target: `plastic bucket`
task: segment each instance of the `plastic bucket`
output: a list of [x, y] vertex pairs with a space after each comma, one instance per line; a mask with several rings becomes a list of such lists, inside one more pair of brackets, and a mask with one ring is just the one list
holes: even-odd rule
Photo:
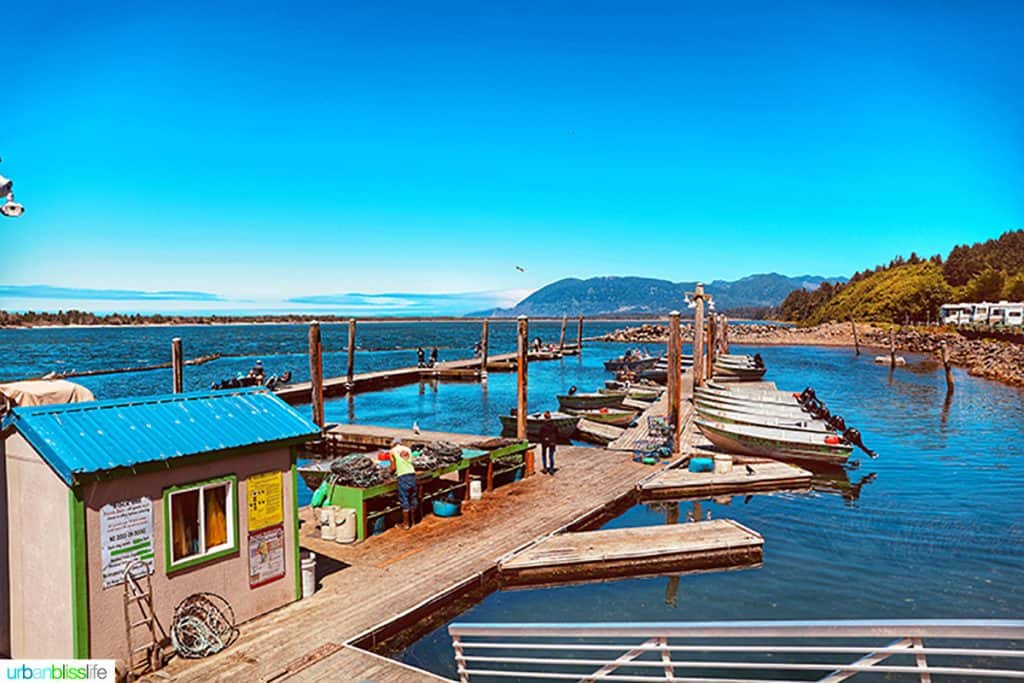
[[335, 517], [335, 537], [336, 542], [346, 544], [355, 542], [357, 537], [356, 520], [356, 510], [348, 508], [338, 508]]
[[731, 455], [725, 454], [715, 454], [713, 459], [714, 461], [714, 472], [717, 474], [726, 474], [732, 471], [733, 465], [733, 459]]
[[691, 458], [689, 464], [689, 471], [697, 473], [702, 472], [713, 472], [713, 462], [711, 458], [706, 458], [702, 457], [700, 458]]
[[335, 521], [338, 508], [335, 506], [324, 506], [319, 509], [320, 533], [321, 540], [335, 540]]
[[477, 477], [471, 477], [469, 482], [470, 498], [472, 500], [478, 500], [482, 499], [483, 490], [481, 480]]
[[310, 597], [315, 592], [316, 584], [316, 558], [315, 554], [311, 553], [300, 560], [301, 572], [302, 596], [304, 598]]

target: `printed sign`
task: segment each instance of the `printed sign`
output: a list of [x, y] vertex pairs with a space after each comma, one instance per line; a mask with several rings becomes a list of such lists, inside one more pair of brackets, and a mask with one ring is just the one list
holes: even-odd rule
[[135, 560], [141, 560], [147, 565], [150, 574], [154, 569], [153, 524], [152, 503], [149, 498], [144, 497], [105, 505], [100, 509], [100, 527], [103, 587], [106, 588], [123, 583], [125, 568]]
[[277, 526], [249, 533], [249, 584], [252, 589], [281, 578], [285, 576], [285, 554], [284, 531], [283, 524]]
[[253, 475], [248, 478], [248, 530], [253, 531], [283, 523], [283, 496], [282, 477], [280, 472], [275, 471]]

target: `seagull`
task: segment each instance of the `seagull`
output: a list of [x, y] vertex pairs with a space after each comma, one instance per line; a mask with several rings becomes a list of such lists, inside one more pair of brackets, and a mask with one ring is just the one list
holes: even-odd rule
[[517, 271], [522, 272], [526, 272], [526, 270], [524, 267], [517, 265], [515, 267]]
[[414, 420], [412, 427], [412, 431], [416, 434], [419, 435], [421, 432], [420, 428], [418, 425], [417, 421]]
[[750, 464], [745, 465], [747, 476], [751, 476], [756, 472]]

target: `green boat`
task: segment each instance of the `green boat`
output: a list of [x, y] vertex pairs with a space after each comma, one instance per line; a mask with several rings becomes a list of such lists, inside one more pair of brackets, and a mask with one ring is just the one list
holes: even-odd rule
[[612, 408], [599, 408], [595, 409], [567, 409], [568, 412], [579, 417], [587, 419], [594, 422], [620, 427], [625, 427], [632, 423], [636, 418], [638, 411]]
[[[551, 412], [551, 420], [555, 425], [558, 432], [559, 440], [563, 442], [568, 442], [575, 431], [580, 418], [578, 416], [560, 412]], [[540, 436], [540, 430], [545, 420], [542, 412], [527, 414], [527, 437], [532, 440], [538, 440]], [[517, 432], [517, 417], [510, 415], [499, 415], [502, 426], [502, 436], [515, 436]]]
[[839, 464], [845, 463], [852, 453], [853, 446], [835, 434], [814, 433], [773, 427], [731, 424], [697, 418], [694, 422], [703, 435], [717, 447], [727, 452], [783, 460], [812, 461]]
[[590, 393], [577, 393], [557, 396], [560, 410], [579, 410], [618, 407], [627, 396], [627, 391], [615, 391], [607, 393], [594, 392]]
[[661, 390], [654, 388], [643, 388], [633, 386], [625, 388], [603, 388], [598, 390], [599, 393], [605, 394], [626, 392], [627, 398], [635, 400], [651, 402], [655, 401], [661, 395]]

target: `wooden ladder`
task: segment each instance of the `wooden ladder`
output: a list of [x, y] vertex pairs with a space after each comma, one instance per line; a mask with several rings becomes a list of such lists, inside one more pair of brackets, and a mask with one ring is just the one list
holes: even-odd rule
[[[159, 669], [162, 664], [162, 655], [157, 633], [158, 625], [152, 603], [152, 589], [149, 566], [141, 560], [135, 560], [126, 567], [124, 573], [124, 611], [128, 651], [128, 675], [131, 680], [143, 674]], [[131, 609], [133, 605], [137, 606], [136, 610]]]

